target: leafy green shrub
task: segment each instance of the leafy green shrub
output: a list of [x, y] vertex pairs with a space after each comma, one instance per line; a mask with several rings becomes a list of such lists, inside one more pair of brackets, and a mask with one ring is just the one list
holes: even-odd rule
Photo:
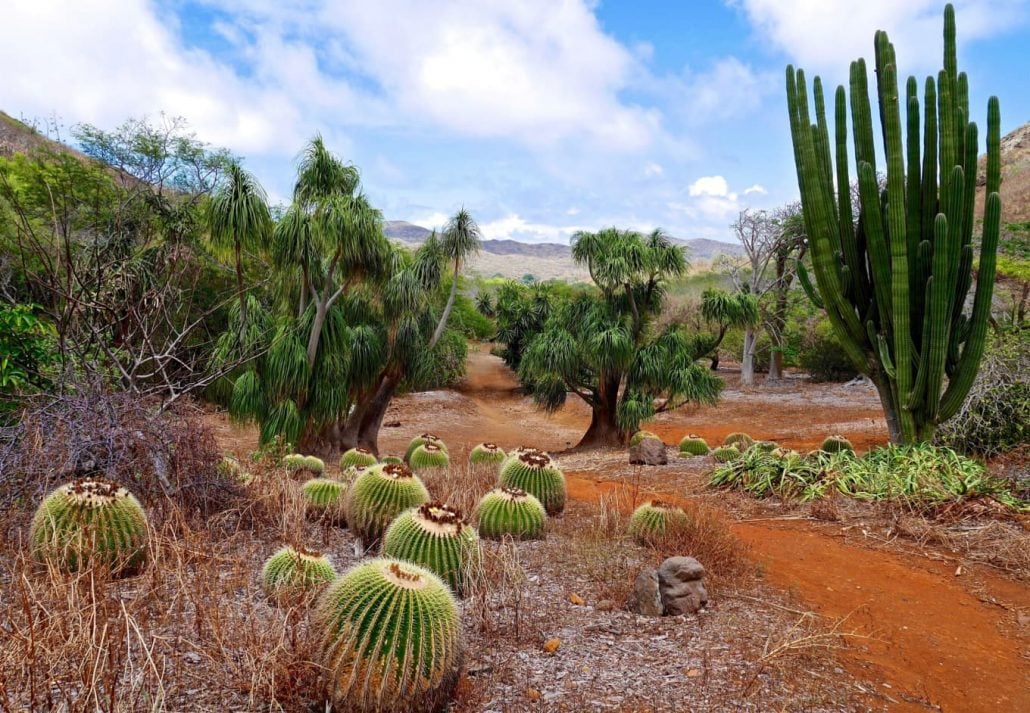
[[275, 552], [265, 563], [262, 569], [261, 578], [262, 587], [267, 597], [276, 602], [288, 601], [318, 586], [333, 580], [336, 575], [335, 569], [327, 557], [318, 552], [287, 545]]
[[468, 346], [465, 336], [454, 329], [447, 328], [435, 348], [420, 355], [413, 367], [402, 383], [402, 389], [410, 391], [421, 391], [447, 388], [458, 382], [465, 374]]
[[652, 500], [639, 506], [632, 514], [629, 521], [628, 529], [629, 533], [639, 544], [648, 545], [662, 538], [669, 529], [678, 525], [682, 526], [686, 524], [687, 516], [682, 509], [674, 505], [658, 500]]
[[843, 348], [828, 319], [823, 317], [801, 336], [800, 350], [798, 356], [798, 365], [816, 381], [826, 381], [837, 382], [848, 381], [856, 377], [858, 373]]
[[409, 459], [409, 463], [411, 468], [416, 471], [440, 468], [445, 468], [449, 466], [449, 456], [446, 450], [433, 443], [429, 442], [419, 446], [413, 451]]
[[980, 371], [967, 399], [957, 414], [937, 429], [937, 442], [966, 453], [990, 456], [1030, 444], [1030, 329], [1008, 331], [996, 336], [990, 344], [981, 364]]
[[482, 341], [491, 340], [497, 329], [492, 320], [478, 309], [474, 302], [463, 295], [457, 295], [448, 325], [467, 338]]
[[506, 459], [500, 468], [499, 483], [501, 487], [521, 489], [537, 498], [544, 507], [548, 515], [556, 515], [563, 511], [566, 498], [566, 487], [564, 475], [561, 470], [546, 453], [535, 449], [520, 449]]
[[708, 445], [704, 439], [695, 434], [690, 434], [682, 439], [679, 444], [680, 453], [685, 455], [698, 456], [708, 455], [710, 450]]
[[392, 520], [403, 511], [429, 501], [429, 494], [421, 480], [404, 464], [381, 464], [369, 468], [362, 473], [351, 486], [347, 503], [347, 521], [352, 531], [366, 547], [378, 542]]
[[537, 498], [518, 488], [499, 488], [489, 491], [480, 501], [476, 510], [479, 533], [482, 537], [490, 539], [501, 539], [506, 536], [510, 536], [517, 540], [542, 538], [547, 515], [543, 506]]
[[470, 463], [474, 465], [479, 464], [486, 464], [499, 463], [505, 460], [507, 456], [504, 450], [494, 443], [481, 443], [474, 447], [470, 453], [469, 458]]
[[447, 583], [454, 592], [460, 596], [474, 577], [479, 558], [479, 543], [476, 531], [463, 519], [461, 511], [439, 502], [434, 501], [401, 513], [390, 525], [383, 538], [382, 552], [384, 556], [407, 561], [429, 569]]
[[46, 496], [37, 510], [31, 524], [29, 538], [33, 555], [38, 561], [52, 564], [64, 571], [72, 572], [94, 564], [109, 568], [116, 575], [136, 574], [146, 562], [149, 537], [147, 518], [141, 504], [129, 491], [112, 482], [99, 479], [83, 479], [64, 484]]
[[12, 411], [17, 407], [17, 398], [24, 394], [49, 388], [50, 380], [48, 373], [56, 358], [57, 352], [53, 342], [53, 327], [37, 316], [32, 305], [22, 304], [10, 304], [0, 300], [0, 424], [3, 420], [5, 412]]
[[342, 455], [339, 466], [342, 471], [351, 466], [371, 466], [378, 462], [376, 456], [370, 451], [364, 448], [356, 447], [348, 450]]
[[312, 630], [319, 639], [320, 663], [330, 678], [331, 697], [336, 710], [382, 713], [425, 713], [442, 710], [458, 682], [462, 663], [461, 627], [457, 605], [452, 594], [440, 578], [425, 569], [412, 564], [381, 558], [357, 565], [334, 582], [322, 596], [314, 614]]

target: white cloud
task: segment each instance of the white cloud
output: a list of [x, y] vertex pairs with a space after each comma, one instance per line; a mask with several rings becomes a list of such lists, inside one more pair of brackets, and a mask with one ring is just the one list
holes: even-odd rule
[[760, 184], [755, 184], [744, 190], [744, 195], [756, 194], [760, 195], [764, 195], [768, 194], [768, 190]]
[[705, 71], [686, 70], [680, 75], [659, 80], [664, 92], [677, 98], [675, 104], [691, 124], [704, 124], [745, 116], [759, 109], [765, 97], [781, 90], [779, 73], [760, 71], [732, 56], [717, 58]]
[[[777, 46], [802, 66], [814, 71], [831, 72], [838, 78], [846, 75], [849, 61], [861, 56], [871, 57], [874, 33], [880, 29], [887, 30], [897, 49], [899, 64], [904, 72], [937, 69], [941, 62], [943, 19], [943, 4], [937, 0], [726, 0], [729, 4], [741, 8], [757, 32]], [[989, 37], [1025, 20], [1028, 8], [1026, 0], [955, 0], [959, 43]]]
[[690, 196], [726, 197], [736, 200], [736, 193], [730, 193], [728, 183], [724, 177], [719, 175], [715, 176], [708, 176], [699, 178], [692, 183], [688, 190]]
[[643, 169], [644, 176], [649, 178], [661, 176], [663, 174], [664, 170], [662, 166], [656, 162], [648, 162]]
[[766, 189], [759, 184], [754, 184], [743, 191], [743, 198], [740, 191], [732, 190], [726, 178], [720, 175], [700, 177], [689, 186], [687, 192], [688, 200], [672, 200], [667, 203], [667, 207], [672, 211], [686, 216], [694, 220], [702, 220], [714, 223], [731, 219], [741, 210], [749, 204], [748, 196], [759, 196], [768, 194]]
[[527, 221], [514, 212], [504, 217], [480, 224], [480, 229], [485, 239], [498, 240], [508, 239], [523, 242], [544, 242], [567, 243], [574, 233], [581, 230], [590, 230], [595, 229], [584, 226], [561, 226]]

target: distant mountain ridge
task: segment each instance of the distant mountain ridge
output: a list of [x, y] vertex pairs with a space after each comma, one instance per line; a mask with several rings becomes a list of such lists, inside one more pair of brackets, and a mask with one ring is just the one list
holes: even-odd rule
[[[571, 259], [571, 249], [569, 245], [554, 243], [529, 243], [507, 239], [483, 241], [483, 252], [498, 255], [515, 255], [546, 258]], [[687, 240], [672, 238], [674, 243], [688, 247], [688, 255], [694, 259], [711, 259], [719, 255], [737, 256], [743, 252], [739, 245], [701, 238]], [[412, 244], [421, 244], [431, 233], [430, 229], [405, 221], [390, 220], [384, 222], [384, 232], [388, 238]]]

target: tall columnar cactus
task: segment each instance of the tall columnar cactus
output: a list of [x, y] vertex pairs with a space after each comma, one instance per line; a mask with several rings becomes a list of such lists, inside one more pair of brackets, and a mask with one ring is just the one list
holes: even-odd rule
[[427, 443], [431, 443], [439, 447], [446, 452], [448, 450], [442, 439], [431, 433], [423, 433], [411, 440], [406, 450], [404, 457], [404, 462], [410, 462], [410, 458], [416, 448]]
[[518, 540], [543, 538], [547, 512], [538, 499], [518, 488], [499, 488], [486, 493], [478, 504], [476, 511], [479, 533], [483, 537], [489, 539], [500, 539], [507, 535]]
[[[875, 37], [876, 83], [886, 165], [877, 167], [866, 64], [861, 58], [851, 64], [850, 104], [859, 193], [857, 212], [853, 206], [848, 162], [847, 91], [838, 86], [834, 106], [834, 141], [830, 137], [822, 86], [818, 76], [812, 85], [816, 123], [811, 123], [807, 84], [802, 70], [787, 67], [787, 96], [797, 172], [816, 285], [801, 268], [798, 277], [814, 301], [824, 308], [853, 365], [877, 385], [893, 442], [914, 442], [931, 439], [937, 426], [958, 412], [979, 369], [990, 313], [1000, 221], [1000, 109], [996, 96], [988, 99], [986, 193], [977, 284], [971, 312], [964, 311], [972, 280], [974, 205], [979, 145], [977, 125], [970, 120], [968, 79], [957, 69], [954, 8], [949, 3], [944, 12], [944, 66], [935, 79], [927, 77], [921, 106], [917, 79], [910, 77], [900, 98], [894, 47], [882, 30]], [[882, 191], [877, 172], [886, 169], [886, 187]]]
[[298, 596], [322, 584], [332, 581], [336, 576], [335, 568], [327, 557], [318, 552], [299, 547], [295, 548], [288, 545], [275, 552], [264, 564], [261, 575], [261, 584], [266, 596], [277, 602], [282, 602]]
[[639, 445], [644, 440], [649, 439], [661, 441], [661, 438], [656, 434], [650, 431], [642, 430], [633, 434], [630, 440], [630, 445], [633, 446]]
[[695, 434], [691, 434], [680, 440], [679, 449], [681, 454], [695, 456], [703, 456], [709, 453], [709, 446], [703, 438]]
[[307, 481], [302, 485], [302, 490], [306, 503], [306, 510], [308, 515], [329, 523], [342, 526], [346, 526], [345, 497], [347, 490], [347, 484], [339, 480], [324, 478], [315, 478]]
[[415, 448], [409, 459], [409, 465], [415, 471], [438, 468], [445, 468], [449, 466], [449, 456], [446, 450], [432, 442], [427, 442]]
[[109, 568], [114, 575], [129, 575], [137, 573], [146, 562], [149, 535], [146, 515], [140, 503], [129, 491], [115, 483], [99, 479], [84, 479], [62, 485], [46, 496], [37, 510], [31, 524], [29, 538], [34, 558], [70, 572], [94, 564]]
[[502, 462], [507, 456], [504, 450], [494, 443], [481, 443], [473, 448], [469, 456], [469, 462], [474, 465], [483, 464], [496, 464]]
[[370, 451], [364, 448], [357, 447], [347, 450], [342, 456], [339, 465], [342, 471], [351, 466], [369, 466], [374, 465], [378, 462], [376, 456]]
[[454, 597], [438, 576], [419, 566], [382, 557], [358, 565], [331, 584], [316, 607], [312, 629], [319, 638], [321, 663], [330, 678], [330, 689], [335, 707], [340, 710], [382, 713], [425, 712], [443, 710], [459, 679], [463, 659], [459, 613]]
[[404, 464], [382, 464], [369, 468], [359, 476], [350, 489], [347, 501], [347, 521], [352, 531], [367, 547], [379, 541], [391, 521], [405, 510], [419, 506], [429, 501], [429, 494], [421, 480]]
[[434, 501], [401, 513], [390, 525], [383, 538], [382, 555], [410, 562], [424, 567], [435, 573], [448, 584], [455, 593], [462, 595], [469, 583], [473, 581], [480, 557], [479, 541], [476, 531], [463, 519], [461, 511], [442, 503]]
[[652, 500], [639, 506], [631, 515], [628, 528], [629, 533], [638, 543], [646, 545], [654, 543], [659, 540], [674, 528], [686, 525], [688, 521], [687, 515], [681, 508], [660, 500]]
[[500, 469], [499, 482], [500, 487], [519, 488], [536, 497], [543, 505], [548, 515], [556, 515], [563, 511], [566, 499], [566, 486], [564, 474], [553, 460], [544, 452], [533, 449], [522, 449], [505, 460]]

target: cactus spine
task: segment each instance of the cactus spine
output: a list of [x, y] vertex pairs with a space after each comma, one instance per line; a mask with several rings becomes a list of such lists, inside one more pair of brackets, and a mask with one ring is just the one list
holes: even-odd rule
[[852, 63], [850, 80], [851, 111], [860, 199], [856, 217], [851, 201], [848, 165], [847, 102], [843, 85], [835, 94], [835, 136], [831, 143], [819, 77], [813, 83], [816, 124], [811, 122], [804, 71], [787, 67], [787, 97], [797, 173], [815, 277], [815, 290], [807, 276], [801, 280], [815, 302], [823, 307], [854, 366], [877, 385], [893, 442], [910, 443], [932, 439], [936, 426], [956, 413], [967, 396], [980, 364], [990, 312], [1000, 220], [1000, 109], [996, 96], [988, 99], [986, 195], [978, 279], [971, 313], [962, 312], [972, 282], [974, 203], [978, 148], [978, 126], [969, 119], [967, 76], [957, 71], [954, 8], [949, 3], [944, 11], [944, 69], [925, 81], [921, 142], [918, 82], [911, 76], [900, 99], [894, 46], [882, 30], [875, 35], [875, 57], [879, 114], [886, 159], [887, 189], [881, 193], [878, 183], [866, 65], [862, 58]]
[[363, 472], [351, 486], [347, 503], [347, 520], [351, 529], [366, 547], [378, 542], [392, 520], [403, 511], [429, 501], [429, 494], [421, 480], [404, 464], [385, 464], [372, 467]]
[[408, 561], [426, 568], [433, 572], [449, 585], [452, 590], [460, 596], [472, 580], [479, 561], [479, 541], [475, 530], [463, 519], [461, 511], [439, 502], [433, 501], [400, 514], [390, 525], [383, 538], [382, 555]]
[[654, 543], [667, 534], [671, 529], [685, 525], [689, 521], [686, 514], [680, 507], [658, 500], [653, 500], [639, 506], [631, 515], [628, 528], [630, 535], [640, 544], [646, 545]]
[[443, 441], [437, 436], [431, 433], [424, 433], [412, 439], [407, 448], [403, 459], [405, 463], [410, 463], [410, 459], [416, 448], [427, 443], [431, 443], [439, 447], [447, 453], [447, 448]]
[[504, 450], [494, 443], [481, 443], [473, 448], [469, 456], [470, 463], [474, 465], [481, 464], [496, 464], [504, 461], [507, 456]]
[[518, 488], [499, 488], [486, 493], [477, 505], [477, 517], [479, 533], [482, 537], [490, 539], [500, 539], [507, 535], [517, 539], [538, 539], [543, 537], [546, 518], [545, 508], [535, 497]]
[[462, 662], [461, 629], [457, 605], [451, 592], [435, 574], [415, 565], [381, 557], [356, 566], [339, 578], [325, 591], [316, 608], [312, 630], [318, 632], [322, 665], [330, 677], [330, 689], [335, 709], [378, 713], [423, 712], [442, 710], [459, 679]]
[[376, 456], [370, 451], [364, 448], [356, 447], [348, 450], [342, 456], [339, 465], [341, 470], [345, 470], [351, 466], [369, 466], [374, 465], [378, 462]]
[[382, 457], [380, 462], [384, 464], [400, 464], [404, 462], [402, 458], [398, 456], [394, 455], [386, 455]]
[[741, 452], [737, 447], [732, 445], [730, 446], [721, 446], [713, 450], [711, 454], [719, 463], [726, 463], [740, 456]]
[[287, 545], [274, 553], [265, 563], [262, 569], [261, 580], [263, 590], [270, 599], [277, 602], [287, 601], [321, 584], [332, 581], [336, 575], [335, 569], [327, 557], [318, 552], [308, 550], [301, 547], [296, 548]]
[[680, 453], [685, 455], [698, 456], [707, 455], [710, 450], [708, 445], [704, 439], [695, 434], [690, 434], [681, 440], [679, 447]]
[[826, 438], [821, 445], [820, 450], [827, 453], [837, 453], [845, 451], [854, 452], [854, 448], [852, 444], [845, 436], [835, 435]]
[[445, 468], [449, 466], [449, 456], [446, 450], [436, 444], [431, 442], [427, 442], [415, 448], [409, 459], [409, 465], [415, 471], [436, 468]]
[[84, 479], [62, 485], [45, 497], [37, 510], [31, 524], [29, 538], [33, 554], [38, 561], [51, 563], [64, 571], [73, 572], [92, 563], [109, 568], [114, 575], [129, 575], [137, 573], [146, 562], [149, 535], [146, 515], [139, 501], [126, 489], [115, 483], [99, 479]]
[[324, 478], [316, 478], [306, 481], [302, 486], [302, 492], [306, 501], [306, 508], [309, 515], [333, 524], [342, 526], [346, 526], [345, 501], [345, 496], [347, 489], [347, 484], [339, 480]]
[[535, 449], [522, 449], [506, 459], [501, 466], [499, 477], [499, 486], [522, 489], [537, 498], [544, 507], [548, 515], [556, 515], [563, 511], [566, 498], [566, 487], [564, 474], [546, 453]]
[[734, 446], [740, 449], [745, 449], [754, 444], [754, 439], [747, 434], [742, 432], [733, 432], [726, 436], [723, 443], [724, 446]]

